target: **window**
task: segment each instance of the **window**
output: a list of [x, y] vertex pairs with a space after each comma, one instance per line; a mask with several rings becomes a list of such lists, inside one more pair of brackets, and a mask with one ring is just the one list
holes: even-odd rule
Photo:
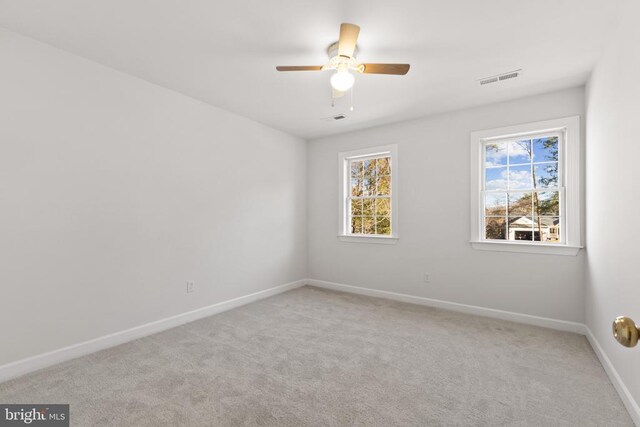
[[396, 146], [385, 146], [349, 152], [340, 153], [339, 158], [341, 188], [340, 201], [339, 236], [341, 240], [382, 243], [394, 243], [397, 238], [397, 177], [397, 150]]
[[579, 117], [562, 119], [472, 133], [471, 139], [472, 149], [472, 245], [477, 249], [502, 250], [539, 253], [576, 254], [580, 247], [579, 152]]
[[563, 184], [559, 166], [560, 151], [563, 145], [563, 134], [558, 132], [550, 132], [539, 135], [529, 135], [501, 140], [490, 140], [482, 142], [484, 158], [483, 188], [481, 198], [484, 203], [484, 208], [481, 213], [484, 234], [483, 238], [488, 240], [533, 241], [552, 243], [563, 243], [562, 234], [551, 233], [551, 228], [557, 227], [562, 231], [564, 219], [560, 211]]

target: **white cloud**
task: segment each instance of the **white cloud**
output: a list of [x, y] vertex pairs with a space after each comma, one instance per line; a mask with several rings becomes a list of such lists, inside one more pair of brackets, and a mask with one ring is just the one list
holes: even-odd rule
[[509, 155], [512, 157], [516, 156], [520, 156], [529, 157], [529, 152], [527, 149], [527, 144], [515, 142], [511, 142], [509, 145]]
[[485, 145], [485, 159], [487, 166], [500, 166], [506, 163], [501, 159], [505, 159], [507, 154], [506, 145], [505, 143], [494, 143]]
[[517, 189], [524, 188], [531, 188], [531, 172], [524, 170], [519, 171], [510, 171], [509, 174], [510, 189], [519, 188]]
[[500, 178], [491, 179], [486, 181], [486, 189], [506, 189], [508, 184], [510, 185], [509, 189], [523, 189], [531, 187], [531, 173], [527, 170], [511, 170], [508, 175], [509, 179], [507, 177], [507, 173], [506, 168], [500, 172]]
[[[511, 180], [526, 180], [530, 179], [531, 175], [531, 173], [527, 170], [519, 170], [521, 171], [515, 170], [510, 170], [509, 175]], [[506, 175], [506, 172], [503, 174]]]
[[[493, 166], [498, 166], [506, 164], [507, 150], [507, 143], [496, 143], [494, 144], [487, 144], [485, 152], [485, 156], [486, 166], [490, 167]], [[520, 156], [529, 157], [529, 152], [525, 143], [511, 142], [509, 145], [509, 156], [511, 157]]]
[[492, 190], [493, 189], [506, 189], [507, 187], [507, 180], [505, 179], [496, 179], [492, 180], [486, 181], [486, 189]]

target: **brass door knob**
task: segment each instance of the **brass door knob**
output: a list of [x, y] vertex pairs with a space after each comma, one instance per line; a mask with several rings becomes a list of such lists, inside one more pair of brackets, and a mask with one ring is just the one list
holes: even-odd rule
[[613, 334], [616, 340], [622, 345], [626, 347], [634, 347], [638, 343], [639, 333], [639, 329], [633, 320], [627, 317], [623, 316], [618, 316], [613, 323]]

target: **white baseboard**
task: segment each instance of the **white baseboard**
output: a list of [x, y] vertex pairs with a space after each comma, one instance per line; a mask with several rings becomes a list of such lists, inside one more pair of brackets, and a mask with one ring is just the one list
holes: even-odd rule
[[392, 292], [354, 286], [312, 279], [307, 279], [307, 285], [358, 294], [389, 299], [409, 303], [439, 308], [470, 314], [501, 319], [558, 330], [572, 332], [582, 334], [586, 333], [585, 325], [580, 323], [530, 315], [494, 309], [440, 300]]
[[631, 394], [620, 376], [610, 360], [590, 329], [585, 324], [586, 336], [591, 345], [594, 350], [610, 380], [614, 386], [636, 426], [640, 426], [640, 407]]
[[73, 345], [20, 360], [0, 366], [0, 383], [19, 376], [60, 363], [72, 359], [125, 343], [142, 337], [150, 335], [187, 323], [222, 312], [300, 287], [307, 283], [304, 279], [257, 292], [163, 319]]

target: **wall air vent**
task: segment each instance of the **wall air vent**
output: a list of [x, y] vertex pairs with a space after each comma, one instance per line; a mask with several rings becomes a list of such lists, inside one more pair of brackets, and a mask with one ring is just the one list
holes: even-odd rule
[[490, 84], [516, 78], [522, 75], [522, 69], [512, 71], [498, 75], [486, 77], [478, 80], [479, 84], [482, 85]]

